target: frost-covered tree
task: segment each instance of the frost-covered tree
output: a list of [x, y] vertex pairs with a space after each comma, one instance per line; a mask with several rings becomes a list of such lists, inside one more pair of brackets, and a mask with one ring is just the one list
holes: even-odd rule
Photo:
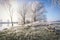
[[37, 1], [33, 1], [35, 2], [32, 2], [29, 9], [27, 9], [31, 11], [29, 12], [33, 12], [30, 14], [32, 14], [32, 18], [33, 22], [36, 21], [40, 20], [38, 21], [45, 20], [46, 20], [46, 15], [43, 13], [46, 12], [46, 11], [43, 4]]
[[[0, 0], [0, 5], [3, 6], [7, 7], [9, 11], [10, 15], [11, 23], [12, 21], [12, 16], [11, 7], [10, 0]], [[13, 22], [12, 25], [13, 27]]]
[[25, 19], [26, 17], [25, 16], [27, 12], [27, 4], [26, 3], [22, 3], [24, 4], [20, 5], [20, 7], [18, 11], [19, 14], [21, 19], [19, 20], [23, 21], [19, 24], [25, 24]]
[[13, 25], [13, 21], [16, 22], [15, 19], [17, 20], [16, 14], [17, 15], [18, 15], [17, 11], [18, 7], [17, 0], [0, 0], [1, 7], [2, 6], [6, 8], [4, 9], [8, 9], [6, 11], [8, 12], [5, 14], [9, 14], [9, 19], [11, 23], [12, 27]]
[[24, 3], [22, 7], [22, 11], [21, 8], [20, 8], [19, 12], [22, 17], [23, 23], [23, 24], [28, 23], [35, 22], [36, 21], [40, 21], [41, 19], [44, 20], [46, 19], [44, 12], [46, 11], [42, 3], [38, 2], [39, 1], [35, 1], [33, 2], [28, 2], [28, 4]]
[[52, 0], [52, 3], [54, 7], [57, 5], [60, 7], [60, 0]]
[[[11, 22], [12, 22], [12, 27], [13, 25], [12, 19], [13, 13], [11, 11], [11, 5], [10, 0], [0, 0], [1, 7], [2, 6], [4, 6], [9, 10]], [[12, 11], [13, 11], [13, 10], [12, 9]]]
[[56, 7], [56, 6], [60, 7], [60, 0], [48, 0], [46, 1], [51, 3], [51, 6]]
[[[43, 5], [44, 4], [39, 3], [41, 2], [36, 1], [32, 3], [32, 10], [34, 18], [34, 21], [37, 21], [38, 16], [39, 18], [43, 19], [41, 18], [44, 17], [43, 15], [45, 11], [45, 9]], [[40, 16], [41, 17], [39, 17], [39, 16]]]

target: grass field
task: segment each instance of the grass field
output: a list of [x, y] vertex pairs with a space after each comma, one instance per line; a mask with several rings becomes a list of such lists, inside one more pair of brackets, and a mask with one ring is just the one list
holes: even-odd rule
[[56, 33], [52, 31], [45, 29], [47, 28], [42, 27], [38, 29], [34, 29], [31, 27], [25, 27], [19, 28], [20, 27], [16, 28], [13, 28], [6, 30], [0, 32], [0, 40], [60, 40], [60, 37], [56, 35]]

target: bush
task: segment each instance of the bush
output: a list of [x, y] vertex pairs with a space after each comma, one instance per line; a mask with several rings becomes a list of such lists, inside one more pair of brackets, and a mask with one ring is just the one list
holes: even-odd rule
[[17, 30], [14, 30], [14, 27], [13, 29], [5, 30], [2, 32], [0, 32], [0, 40], [57, 40], [57, 35], [56, 37], [55, 32], [53, 32], [49, 31], [44, 28], [36, 29], [32, 29], [31, 27], [29, 28], [23, 28], [25, 27], [19, 29], [18, 27]]

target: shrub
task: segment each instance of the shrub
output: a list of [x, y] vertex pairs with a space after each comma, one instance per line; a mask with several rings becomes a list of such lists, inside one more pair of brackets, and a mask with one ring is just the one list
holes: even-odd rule
[[55, 32], [51, 32], [45, 29], [46, 28], [34, 29], [30, 28], [32, 27], [28, 28], [23, 28], [25, 27], [18, 29], [17, 27], [17, 30], [14, 30], [14, 28], [12, 29], [6, 30], [2, 32], [0, 32], [0, 40], [57, 40], [57, 35], [56, 37]]

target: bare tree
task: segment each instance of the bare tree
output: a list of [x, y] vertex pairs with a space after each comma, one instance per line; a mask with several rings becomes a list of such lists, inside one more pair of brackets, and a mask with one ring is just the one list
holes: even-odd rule
[[[22, 23], [24, 24], [28, 22], [28, 23], [38, 21], [37, 18], [39, 16], [43, 15], [45, 11], [45, 9], [43, 5], [39, 2], [37, 1], [32, 2], [30, 5], [24, 3], [22, 7], [22, 11], [21, 8], [19, 11], [20, 15], [22, 18]], [[40, 18], [42, 18], [41, 16]]]
[[[43, 4], [37, 1], [36, 1], [32, 3], [32, 7], [33, 17], [34, 21], [37, 21], [37, 17], [38, 17], [41, 19], [43, 17], [45, 17], [43, 16], [44, 12], [46, 12], [45, 8], [44, 8]], [[39, 17], [39, 16], [40, 16], [40, 17]], [[41, 17], [41, 16], [42, 16], [42, 17]]]
[[[12, 18], [13, 14], [11, 11], [11, 5], [9, 3], [9, 10], [11, 21], [13, 27], [13, 16]], [[13, 11], [13, 10], [12, 9], [12, 11]]]
[[13, 25], [13, 9], [11, 9], [12, 6], [10, 0], [8, 0], [8, 7], [10, 15], [11, 21], [12, 27]]
[[13, 23], [12, 19], [13, 13], [12, 14], [13, 9], [12, 11], [11, 8], [10, 0], [0, 0], [1, 4], [1, 5], [5, 6], [4, 5], [8, 8], [10, 15], [12, 25], [13, 27]]
[[23, 17], [22, 15], [23, 21], [24, 23], [22, 24], [25, 24], [25, 20], [26, 10], [26, 4], [24, 4], [23, 7]]
[[21, 20], [23, 25], [24, 23], [25, 25], [25, 17], [27, 9], [26, 7], [28, 6], [24, 3], [22, 7], [22, 11], [21, 9], [19, 9], [19, 13], [22, 18], [22, 20]]
[[60, 6], [60, 0], [52, 0], [52, 3], [55, 8], [56, 5]]

